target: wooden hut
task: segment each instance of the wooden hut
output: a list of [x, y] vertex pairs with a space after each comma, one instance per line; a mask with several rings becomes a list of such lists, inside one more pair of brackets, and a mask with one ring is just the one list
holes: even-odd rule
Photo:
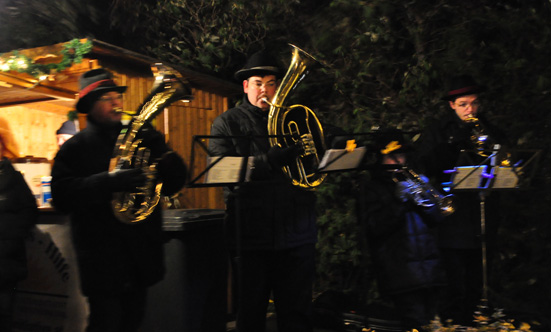
[[[114, 73], [116, 83], [129, 86], [124, 98], [124, 109], [132, 112], [136, 111], [149, 93], [153, 84], [154, 78], [150, 66], [160, 61], [149, 57], [96, 40], [83, 39], [69, 42], [6, 53], [0, 59], [0, 130], [10, 143], [12, 149], [20, 156], [32, 156], [52, 161], [58, 148], [55, 135], [56, 131], [67, 118], [67, 114], [74, 109], [78, 91], [78, 79], [81, 74], [91, 69], [102, 67]], [[154, 120], [155, 127], [164, 133], [170, 146], [184, 158], [188, 164], [191, 158], [192, 138], [196, 135], [208, 135], [214, 118], [229, 108], [229, 98], [240, 94], [242, 90], [239, 85], [186, 68], [177, 67], [167, 64], [182, 74], [189, 82], [195, 98], [189, 103], [175, 102]], [[183, 190], [178, 199], [180, 209], [197, 208], [215, 209], [224, 208], [219, 188], [189, 188]], [[60, 64], [67, 59], [67, 52], [77, 52], [66, 47], [75, 42], [79, 45], [88, 45], [88, 49], [79, 63], [72, 63], [67, 68], [60, 70], [51, 70], [40, 77], [22, 72], [23, 70], [10, 70], [9, 62], [22, 61], [17, 68], [22, 69], [34, 65]], [[204, 167], [204, 158], [195, 158], [193, 173]], [[79, 115], [79, 128], [83, 128], [87, 125], [85, 116]]]

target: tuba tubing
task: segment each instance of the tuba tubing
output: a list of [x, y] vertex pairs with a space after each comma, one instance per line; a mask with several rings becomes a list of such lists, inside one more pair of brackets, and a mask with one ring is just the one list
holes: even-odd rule
[[309, 108], [303, 105], [283, 106], [288, 95], [302, 80], [306, 76], [308, 67], [318, 62], [314, 57], [294, 45], [290, 44], [292, 48], [292, 58], [287, 71], [271, 101], [264, 100], [270, 105], [268, 120], [268, 130], [270, 147], [276, 146], [287, 147], [292, 145], [299, 144], [303, 147], [303, 153], [290, 165], [283, 167], [283, 172], [291, 181], [293, 185], [306, 189], [313, 189], [323, 182], [326, 175], [317, 172], [320, 161], [320, 156], [326, 151], [323, 129], [317, 115]]
[[136, 192], [120, 192], [114, 193], [111, 203], [114, 214], [122, 223], [133, 224], [143, 222], [154, 210], [160, 200], [162, 185], [156, 175], [156, 163], [150, 163], [150, 150], [140, 146], [142, 140], [138, 138], [138, 134], [145, 124], [151, 121], [166, 107], [178, 100], [192, 100], [191, 91], [186, 80], [176, 71], [161, 64], [156, 64], [151, 67], [155, 77], [155, 83], [150, 94], [144, 101], [139, 109], [139, 113], [134, 117], [129, 128], [124, 128], [119, 135], [110, 162], [109, 171], [133, 168], [141, 168], [146, 176], [146, 181], [143, 187], [137, 188]]

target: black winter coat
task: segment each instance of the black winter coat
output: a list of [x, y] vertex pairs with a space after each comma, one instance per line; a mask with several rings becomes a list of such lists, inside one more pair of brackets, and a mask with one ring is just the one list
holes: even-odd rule
[[31, 229], [36, 223], [38, 215], [36, 200], [21, 173], [15, 170], [8, 159], [0, 159], [0, 286], [8, 285], [24, 279], [27, 275], [27, 264], [25, 244], [25, 239], [29, 234]]
[[[114, 215], [111, 207], [112, 191], [108, 171], [116, 140], [121, 128], [102, 128], [90, 120], [87, 127], [62, 145], [55, 158], [52, 170], [52, 195], [54, 208], [70, 214], [72, 238], [77, 257], [82, 289], [85, 296], [95, 292], [112, 293], [117, 292], [128, 286], [149, 286], [162, 279], [164, 273], [162, 223], [162, 218], [160, 204], [145, 222], [130, 225], [121, 223]], [[148, 127], [140, 133], [144, 138], [142, 145], [151, 149], [151, 160], [158, 159], [169, 151], [161, 134]], [[173, 159], [172, 171], [176, 174], [176, 178], [161, 174], [164, 183], [181, 182], [173, 187], [179, 189], [183, 184], [182, 180], [175, 180], [185, 175], [185, 167], [180, 157]]]
[[[460, 159], [461, 150], [475, 150], [476, 147], [471, 140], [472, 126], [461, 121], [451, 109], [446, 115], [433, 121], [422, 134], [417, 144], [417, 156], [415, 164], [419, 171], [431, 178], [437, 188], [442, 183], [450, 181], [450, 175], [443, 172], [447, 170], [451, 170], [456, 166], [472, 166], [483, 162], [487, 158], [470, 153], [471, 161]], [[470, 249], [480, 248], [481, 242], [480, 235], [481, 231], [480, 200], [479, 192], [455, 191], [454, 196], [454, 202], [456, 211], [438, 226], [439, 246], [443, 248]], [[495, 191], [485, 198], [487, 235], [491, 244], [496, 234], [500, 216], [498, 212], [499, 196]], [[497, 144], [508, 147], [509, 143], [501, 132], [491, 125], [481, 116], [480, 120], [489, 135], [490, 145]]]
[[315, 210], [315, 196], [313, 192], [304, 190], [291, 185], [280, 169], [272, 169], [267, 160], [266, 154], [270, 148], [267, 129], [267, 112], [250, 104], [245, 96], [242, 104], [225, 112], [215, 119], [212, 126], [211, 135], [216, 136], [241, 136], [241, 138], [230, 138], [210, 139], [209, 150], [213, 156], [254, 156], [254, 168], [253, 177], [255, 181], [242, 184], [238, 187], [226, 189], [226, 203], [227, 207], [226, 220], [228, 231], [228, 239], [231, 245], [235, 243], [236, 229], [236, 196], [239, 196], [241, 209], [239, 213], [242, 245], [242, 249], [257, 249], [278, 250], [297, 247], [301, 245], [315, 243], [317, 239], [317, 234]]
[[378, 174], [374, 180], [369, 182], [365, 185], [366, 194], [363, 203], [363, 225], [366, 232], [366, 237], [373, 259], [380, 290], [385, 294], [397, 294], [424, 288], [443, 286], [445, 282], [443, 270], [440, 263], [440, 258], [433, 226], [442, 220], [437, 208], [426, 209], [418, 206], [409, 201], [405, 202], [400, 201], [395, 194], [396, 186], [387, 174]]

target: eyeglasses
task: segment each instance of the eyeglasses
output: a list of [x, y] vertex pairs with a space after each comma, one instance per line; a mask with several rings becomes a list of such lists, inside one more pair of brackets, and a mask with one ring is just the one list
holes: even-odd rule
[[103, 96], [99, 98], [99, 101], [104, 102], [110, 102], [112, 103], [114, 101], [121, 101], [123, 97], [122, 94], [119, 94], [115, 96]]
[[468, 102], [463, 102], [455, 103], [456, 106], [462, 109], [466, 109], [467, 107], [471, 106], [471, 108], [477, 108], [480, 106], [480, 102], [477, 100], [475, 100], [470, 103]]
[[271, 88], [276, 86], [276, 82], [275, 81], [271, 81], [264, 83], [263, 83], [259, 81], [252, 81], [248, 83], [251, 88], [260, 89], [264, 86], [264, 88]]

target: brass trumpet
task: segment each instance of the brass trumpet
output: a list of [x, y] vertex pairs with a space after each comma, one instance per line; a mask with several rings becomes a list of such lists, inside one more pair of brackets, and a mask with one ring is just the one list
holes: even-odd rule
[[463, 120], [467, 123], [473, 124], [474, 126], [472, 130], [471, 137], [471, 141], [475, 146], [478, 154], [483, 157], [488, 157], [488, 155], [485, 151], [488, 138], [488, 136], [483, 126], [480, 122], [479, 118], [475, 117], [471, 114], [469, 114], [466, 120]]
[[[418, 174], [408, 167], [402, 167], [401, 169], [393, 170], [393, 181], [397, 183], [398, 189], [397, 187], [398, 196], [404, 201], [410, 200], [420, 207], [429, 208], [438, 206], [441, 214], [445, 216], [450, 215], [455, 212], [455, 208], [453, 204], [453, 195], [451, 194], [444, 196]], [[399, 176], [400, 176], [404, 179], [400, 181]]]

